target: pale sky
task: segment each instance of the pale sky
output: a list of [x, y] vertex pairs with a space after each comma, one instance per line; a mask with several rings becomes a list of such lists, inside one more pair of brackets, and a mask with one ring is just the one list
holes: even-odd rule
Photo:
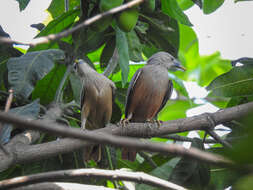
[[220, 51], [223, 58], [230, 59], [235, 59], [246, 56], [253, 57], [253, 27], [252, 23], [253, 15], [253, 2], [251, 1], [240, 2], [236, 3], [232, 0], [226, 0], [223, 5], [214, 12], [208, 15], [204, 15], [200, 9], [196, 5], [185, 12], [189, 17], [194, 26], [194, 31], [196, 32], [199, 39], [200, 54], [211, 54], [216, 51]]
[[[252, 48], [253, 40], [253, 28], [252, 24], [253, 12], [253, 2], [250, 1], [234, 3], [233, 0], [226, 0], [222, 6], [216, 11], [208, 15], [204, 15], [200, 9], [196, 6], [194, 6], [185, 12], [189, 17], [194, 26], [194, 29], [199, 39], [200, 54], [205, 55], [211, 54], [217, 51], [220, 51], [223, 58], [228, 59], [235, 59], [246, 56], [253, 57], [253, 52]], [[18, 4], [16, 0], [1, 0], [0, 13], [0, 23], [4, 29], [14, 40], [25, 41], [32, 39], [37, 34], [37, 30], [29, 26], [32, 24], [42, 22], [47, 16], [46, 10], [49, 5], [51, 0], [31, 0], [27, 7], [23, 12], [19, 12]]]

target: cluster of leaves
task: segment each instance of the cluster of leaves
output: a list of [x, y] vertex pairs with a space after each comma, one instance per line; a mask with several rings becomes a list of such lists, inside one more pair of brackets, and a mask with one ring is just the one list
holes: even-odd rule
[[[182, 100], [170, 100], [158, 116], [162, 120], [170, 120], [186, 117], [186, 111], [199, 105], [190, 99], [183, 81], [194, 81], [200, 86], [204, 87], [213, 92], [208, 96], [210, 103], [222, 108], [228, 107], [251, 101], [253, 68], [253, 58], [244, 58], [232, 61], [221, 59], [219, 52], [206, 56], [199, 55], [198, 39], [192, 28], [192, 24], [183, 11], [189, 8], [195, 4], [201, 8], [205, 14], [210, 14], [222, 5], [224, 1], [204, 0], [149, 0], [156, 4], [152, 11], [143, 6], [137, 7], [138, 13], [137, 23], [131, 31], [127, 32], [122, 31], [114, 19], [110, 22], [108, 26], [99, 31], [92, 25], [82, 29], [58, 41], [29, 48], [24, 54], [11, 46], [0, 44], [0, 105], [4, 105], [8, 89], [14, 89], [15, 96], [12, 113], [31, 118], [43, 117], [53, 101], [65, 107], [74, 101], [74, 105], [80, 105], [80, 81], [71, 70], [71, 65], [75, 59], [80, 58], [86, 61], [101, 74], [113, 64], [116, 64], [111, 61], [116, 51], [118, 55], [116, 67], [108, 77], [117, 85], [116, 99], [113, 111], [112, 122], [118, 122], [124, 112], [126, 90], [133, 74], [143, 65], [142, 61], [159, 51], [166, 51], [179, 58], [188, 71], [184, 73], [168, 73], [179, 96], [187, 97]], [[152, 167], [149, 162], [139, 155], [135, 162], [124, 161], [120, 157], [119, 150], [113, 150], [114, 155], [112, 159], [116, 168], [126, 168], [145, 172], [176, 183], [195, 189], [223, 189], [234, 184], [235, 179], [244, 175], [225, 169], [216, 169], [186, 158], [182, 159], [156, 154], [147, 155], [154, 161], [156, 167]], [[37, 37], [55, 34], [70, 28], [100, 12], [99, 5], [100, 0], [75, 0], [69, 1], [69, 10], [65, 10], [65, 6], [63, 1], [52, 0], [50, 7], [48, 8], [53, 20], [40, 31]], [[50, 159], [43, 163], [43, 167], [38, 163], [11, 168], [1, 174], [1, 178], [52, 170], [78, 167], [82, 166], [77, 154], [72, 154]], [[234, 152], [226, 152], [216, 144], [210, 147], [207, 151], [223, 153], [240, 164], [251, 164], [253, 155], [250, 150], [252, 130], [249, 130], [249, 137], [236, 147]], [[79, 109], [72, 109], [72, 114], [64, 113], [60, 119], [72, 127], [79, 127]], [[1, 144], [8, 142], [13, 132], [12, 126], [4, 124], [4, 129], [0, 136]], [[225, 126], [230, 128], [232, 132], [222, 138], [242, 136], [242, 131], [236, 130], [237, 124], [229, 123]], [[237, 183], [238, 186], [249, 183], [252, 176], [246, 176]], [[191, 145], [200, 149], [204, 149], [202, 143], [196, 138]], [[21, 10], [25, 9], [30, 0], [19, 0]], [[151, 141], [165, 142], [169, 140], [162, 138], [152, 138]], [[55, 137], [45, 136], [40, 142], [56, 139]], [[0, 35], [6, 37], [10, 36], [0, 28]], [[139, 185], [136, 189], [147, 189], [146, 185]], [[188, 136], [187, 131], [179, 135]], [[97, 164], [90, 162], [89, 168]], [[238, 61], [242, 66], [235, 66]], [[128, 64], [133, 61], [137, 64]], [[113, 185], [107, 182], [108, 187]], [[204, 134], [199, 132], [200, 137]], [[99, 20], [97, 24], [102, 24]], [[216, 97], [217, 101], [213, 101]]]

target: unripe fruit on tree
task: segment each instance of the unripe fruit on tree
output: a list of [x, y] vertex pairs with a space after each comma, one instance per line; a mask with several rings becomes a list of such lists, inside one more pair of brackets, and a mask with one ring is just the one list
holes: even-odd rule
[[123, 31], [126, 32], [130, 32], [135, 26], [137, 22], [139, 14], [137, 9], [136, 8], [132, 8], [128, 10], [122, 12], [117, 15], [117, 19], [116, 19], [118, 27]]
[[99, 7], [100, 11], [103, 12], [107, 11], [111, 9], [121, 5], [122, 4], [124, 0], [100, 0]]

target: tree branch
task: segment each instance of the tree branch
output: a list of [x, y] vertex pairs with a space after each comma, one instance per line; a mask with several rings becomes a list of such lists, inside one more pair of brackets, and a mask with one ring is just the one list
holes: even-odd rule
[[83, 169], [65, 170], [49, 172], [42, 173], [26, 176], [18, 177], [1, 181], [0, 182], [0, 189], [4, 189], [22, 186], [39, 182], [45, 182], [58, 180], [65, 179], [69, 179], [78, 177], [91, 178], [99, 178], [115, 180], [122, 180], [133, 181], [138, 183], [142, 183], [154, 186], [165, 189], [178, 190], [186, 190], [186, 189], [180, 186], [175, 184], [153, 176], [146, 174], [142, 172], [133, 172], [118, 170], [110, 170], [96, 169], [92, 168], [94, 169]]
[[9, 38], [4, 37], [0, 37], [0, 43], [15, 44], [26, 45], [35, 46], [41, 44], [49, 43], [51, 41], [55, 41], [67, 36], [80, 29], [86, 27], [99, 20], [107, 16], [112, 15], [119, 12], [127, 9], [137, 5], [143, 2], [145, 0], [134, 0], [127, 3], [109, 10], [109, 11], [104, 12], [97, 15], [86, 20], [85, 20], [76, 26], [61, 32], [57, 34], [50, 34], [50, 35], [37, 38], [33, 39], [29, 42], [23, 42], [12, 40]]
[[[158, 136], [185, 131], [200, 130], [204, 130], [209, 127], [209, 122], [205, 114], [188, 118], [165, 122], [164, 122], [158, 129], [154, 123], [149, 125], [153, 127], [147, 127], [142, 123], [131, 123], [124, 127], [117, 127], [116, 125], [110, 124], [106, 127], [101, 129], [87, 132], [72, 128], [62, 127], [58, 125], [54, 125], [39, 121], [28, 121], [9, 114], [0, 112], [0, 121], [7, 122], [14, 124], [18, 127], [35, 129], [63, 136], [69, 136], [81, 139], [90, 140], [93, 142], [104, 144], [108, 144], [125, 147], [133, 147], [137, 150], [155, 151], [157, 152], [170, 153], [181, 156], [188, 156], [203, 161], [215, 164], [230, 164], [232, 163], [218, 156], [198, 150], [192, 149], [186, 149], [178, 145], [170, 145], [154, 143], [151, 143], [147, 141], [139, 141], [136, 139], [121, 138], [113, 135], [130, 136], [149, 138], [150, 137]], [[69, 139], [67, 138], [56, 141], [35, 145], [31, 145], [24, 148], [23, 149], [13, 148], [6, 146], [7, 150], [15, 149], [16, 158], [11, 163], [11, 165], [49, 158], [50, 157], [55, 156], [61, 153], [68, 153], [86, 146], [90, 146], [92, 143], [85, 142], [77, 139]], [[231, 120], [240, 118], [247, 115], [253, 108], [253, 102], [244, 104], [218, 111], [214, 113], [210, 113], [214, 119], [217, 125]], [[10, 162], [8, 157], [0, 153], [0, 170], [6, 169], [6, 165]]]
[[26, 186], [24, 186], [16, 188], [11, 188], [11, 190], [47, 190], [83, 190], [118, 190], [116, 189], [108, 188], [101, 186], [91, 185], [87, 185], [75, 183], [56, 182], [45, 182], [43, 183], [38, 183]]

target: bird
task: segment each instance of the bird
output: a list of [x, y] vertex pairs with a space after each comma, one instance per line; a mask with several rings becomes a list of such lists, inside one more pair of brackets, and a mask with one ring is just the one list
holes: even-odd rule
[[[147, 122], [154, 121], [154, 119], [158, 114], [164, 107], [169, 99], [172, 93], [173, 89], [173, 84], [168, 75], [168, 71], [173, 71], [180, 70], [185, 71], [186, 69], [182, 66], [180, 62], [171, 55], [169, 53], [161, 51], [156, 53], [149, 58], [145, 66], [137, 70], [131, 80], [127, 91], [125, 109], [125, 118], [122, 120], [123, 126], [129, 122]], [[122, 159], [134, 161], [136, 156], [136, 151], [130, 150], [126, 148], [123, 148], [122, 153]]]
[[[82, 82], [81, 99], [81, 128], [84, 130], [93, 130], [105, 127], [106, 124], [110, 122], [112, 114], [112, 107], [114, 100], [116, 88], [115, 84], [109, 79], [102, 74], [99, 74], [84, 61], [80, 59], [81, 60], [76, 60], [75, 68]], [[101, 158], [101, 145], [96, 145], [83, 149], [83, 160], [86, 164], [88, 160], [93, 160], [96, 162], [100, 162]]]

